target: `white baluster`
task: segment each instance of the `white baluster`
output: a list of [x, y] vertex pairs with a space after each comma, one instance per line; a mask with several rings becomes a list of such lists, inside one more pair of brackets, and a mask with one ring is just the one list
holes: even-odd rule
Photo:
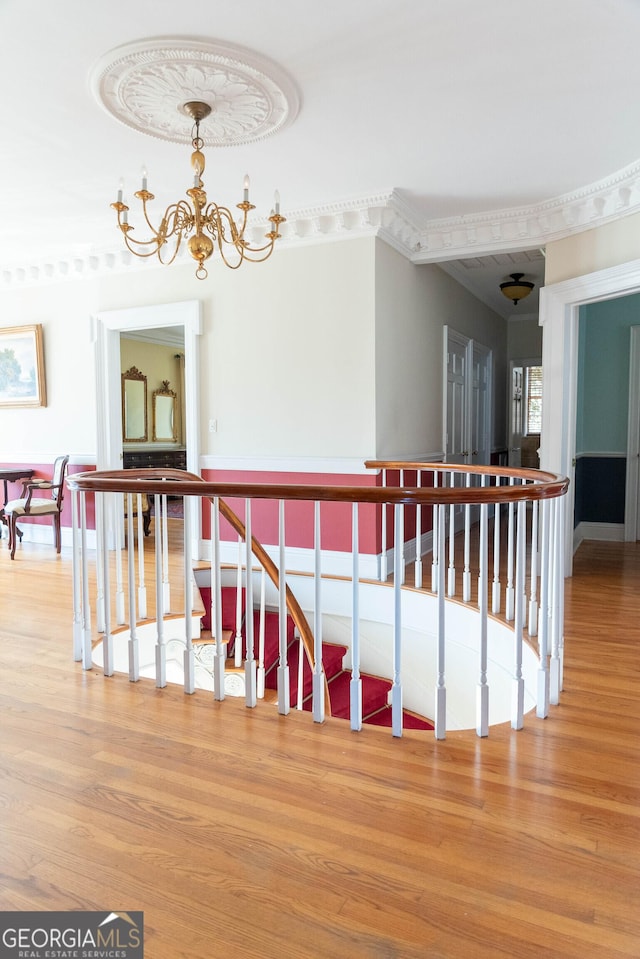
[[541, 508], [541, 559], [540, 582], [540, 602], [541, 616], [539, 620], [538, 640], [539, 656], [539, 666], [537, 680], [537, 698], [536, 713], [539, 718], [546, 718], [549, 710], [550, 696], [550, 681], [548, 659], [549, 644], [548, 640], [549, 624], [549, 605], [550, 561], [550, 513], [551, 501], [543, 500]]
[[264, 567], [261, 568], [260, 589], [259, 633], [258, 648], [257, 685], [257, 697], [264, 700], [265, 690], [265, 664], [264, 660], [265, 652], [265, 631], [266, 609], [266, 573]]
[[[381, 550], [380, 573], [380, 579], [383, 583], [387, 580], [388, 574], [387, 541], [387, 503], [381, 504]], [[387, 483], [387, 474], [386, 469], [382, 469], [382, 487], [386, 489]]]
[[[416, 552], [414, 576], [414, 585], [418, 588], [422, 587], [423, 566], [422, 561], [422, 508], [421, 504], [417, 504], [416, 509]], [[422, 474], [420, 470], [416, 471], [416, 484], [417, 488], [421, 488]]]
[[538, 501], [534, 499], [532, 507], [530, 578], [530, 590], [528, 624], [528, 631], [530, 637], [536, 636], [538, 628], [538, 609], [537, 594], [538, 564]]
[[[144, 539], [142, 508], [142, 499], [141, 494], [137, 494], [138, 535], [138, 609], [139, 617], [143, 620], [147, 618], [147, 594], [145, 582]], [[156, 537], [158, 529], [157, 520], [156, 520]]]
[[[400, 551], [401, 560], [400, 567], [401, 583], [405, 584], [405, 557], [404, 553], [405, 549], [404, 535], [405, 523], [405, 508], [404, 504], [400, 504], [401, 519], [401, 523], [394, 522], [395, 544], [395, 549]], [[399, 486], [401, 489], [404, 485], [404, 469], [399, 470]], [[398, 540], [400, 529], [403, 535], [399, 543]]]
[[[467, 503], [464, 507], [464, 551], [463, 574], [463, 602], [470, 602], [471, 596], [470, 548], [471, 516], [471, 506]], [[470, 489], [471, 483], [471, 473], [466, 474], [466, 487]]]
[[479, 575], [478, 586], [479, 624], [480, 629], [479, 644], [479, 682], [477, 687], [476, 710], [476, 732], [479, 737], [488, 737], [489, 725], [489, 688], [487, 680], [488, 640], [488, 504], [481, 504], [480, 509]]
[[106, 533], [105, 515], [107, 494], [95, 495], [95, 517], [97, 542], [96, 565], [96, 626], [98, 633], [104, 633], [104, 608], [105, 604], [104, 587], [104, 564]]
[[[508, 621], [514, 620], [514, 607], [515, 601], [513, 577], [514, 573], [514, 504], [512, 501], [508, 506], [507, 556], [507, 579], [505, 600], [506, 604], [505, 616]], [[514, 485], [514, 480], [512, 476], [510, 479], [510, 485]]]
[[184, 670], [184, 688], [185, 694], [193, 694], [195, 690], [195, 661], [193, 643], [193, 595], [191, 561], [192, 552], [191, 537], [191, 513], [192, 501], [191, 497], [183, 497], [183, 556], [184, 564], [183, 568], [185, 609], [185, 645], [183, 666]]
[[437, 589], [438, 598], [437, 607], [437, 682], [435, 694], [435, 709], [434, 734], [436, 739], [446, 739], [446, 696], [445, 673], [445, 566], [444, 558], [445, 548], [445, 512], [446, 508], [444, 504], [437, 507], [438, 515], [438, 543], [437, 550], [439, 559], [438, 564], [439, 571]]
[[563, 657], [562, 626], [563, 602], [562, 597], [564, 588], [563, 539], [563, 526], [564, 498], [556, 498], [552, 501], [551, 516], [551, 565], [550, 588], [550, 629], [551, 649], [550, 672], [550, 703], [557, 706], [562, 688]]
[[[439, 579], [438, 567], [439, 533], [440, 509], [434, 504], [432, 508], [432, 557], [431, 580], [431, 588], [432, 592], [436, 593], [438, 589]], [[436, 470], [433, 475], [433, 486], [435, 490], [439, 485], [439, 474]]]
[[162, 576], [163, 602], [163, 607], [166, 612], [170, 612], [171, 606], [169, 572], [168, 560], [169, 556], [168, 539], [168, 518], [167, 495], [162, 493], [162, 555], [163, 559]]
[[495, 615], [499, 614], [501, 606], [500, 564], [500, 504], [496, 502], [494, 512], [493, 562], [492, 605], [492, 613]]
[[[242, 570], [242, 539], [239, 534], [238, 541], [238, 555], [237, 568], [236, 591], [235, 642], [234, 664], [236, 669], [240, 667], [242, 662], [242, 649], [243, 645], [242, 634], [242, 595], [243, 591]], [[247, 617], [250, 614], [247, 608]]]
[[517, 519], [515, 591], [514, 630], [514, 669], [511, 725], [513, 729], [521, 729], [524, 722], [524, 681], [522, 668], [523, 654], [524, 594], [526, 555], [526, 503], [522, 501], [517, 503]]
[[72, 528], [72, 590], [73, 612], [73, 660], [78, 662], [82, 660], [82, 619], [81, 564], [80, 541], [80, 533], [78, 511], [78, 491], [74, 489], [71, 494]]
[[278, 712], [284, 716], [290, 712], [290, 686], [289, 667], [287, 657], [287, 629], [286, 586], [285, 513], [285, 501], [280, 499], [279, 506], [279, 653], [279, 662], [277, 678], [278, 694]]
[[317, 500], [314, 505], [314, 667], [312, 691], [312, 705], [314, 722], [325, 722], [325, 691], [324, 674], [322, 658], [322, 583], [321, 560], [321, 503]]
[[254, 708], [257, 703], [257, 688], [256, 665], [254, 650], [254, 614], [253, 591], [252, 556], [252, 539], [251, 500], [247, 498], [246, 503], [245, 530], [246, 565], [246, 608], [245, 625], [246, 647], [245, 674], [245, 701], [247, 707]]
[[[90, 669], [92, 665], [92, 638], [91, 615], [89, 592], [88, 556], [87, 545], [86, 508], [86, 493], [82, 490], [80, 502], [81, 544], [82, 566], [81, 574], [82, 586], [82, 625], [83, 629], [82, 644], [82, 663], [84, 669]], [[100, 497], [96, 496], [96, 500]]]
[[214, 699], [218, 701], [225, 700], [225, 664], [226, 656], [223, 643], [222, 628], [222, 596], [220, 550], [219, 498], [215, 497], [213, 501], [213, 510], [211, 518], [212, 539], [211, 590], [212, 605], [211, 622], [215, 639], [214, 675]]
[[[156, 675], [156, 687], [163, 689], [166, 685], [166, 645], [164, 631], [164, 592], [162, 586], [163, 579], [162, 564], [162, 538], [156, 531], [155, 544], [155, 583], [156, 605], [156, 642], [155, 653]], [[161, 496], [155, 493], [155, 514], [158, 518], [161, 512], [160, 505]]]
[[301, 636], [296, 629], [294, 633], [295, 640], [297, 638], [298, 648], [297, 684], [296, 703], [296, 709], [300, 711], [303, 709], [303, 676], [305, 652]]
[[[401, 557], [396, 557], [396, 567], [394, 573], [394, 614], [393, 637], [393, 680], [391, 690], [392, 720], [392, 736], [397, 737], [402, 737], [403, 713], [403, 691], [401, 678], [402, 628], [401, 601], [402, 597], [401, 580], [401, 572], [402, 566]], [[395, 507], [395, 526], [403, 535], [403, 512], [399, 503]]]
[[112, 494], [106, 494], [107, 501], [102, 512], [102, 550], [103, 572], [103, 609], [104, 623], [103, 646], [103, 671], [105, 676], [113, 676], [113, 638], [111, 630], [110, 574], [108, 533], [107, 528], [108, 524], [109, 504]]
[[557, 589], [557, 600], [556, 604], [557, 616], [556, 632], [560, 664], [559, 675], [559, 686], [558, 693], [563, 690], [564, 663], [564, 610], [565, 606], [564, 599], [565, 576], [564, 547], [564, 531], [566, 500], [566, 496], [564, 495], [557, 499], [557, 518], [558, 540], [556, 579]]
[[352, 509], [352, 630], [351, 636], [352, 670], [350, 684], [350, 722], [352, 731], [360, 731], [362, 727], [362, 682], [360, 672], [359, 585], [359, 523], [358, 504], [353, 502]]
[[[455, 583], [456, 579], [455, 556], [455, 507], [452, 503], [449, 507], [449, 555], [448, 578], [448, 596], [451, 597], [455, 596], [455, 591], [456, 587]], [[450, 477], [450, 487], [455, 489], [455, 473], [451, 470]]]
[[126, 496], [127, 506], [127, 526], [128, 546], [127, 551], [129, 626], [128, 657], [129, 663], [129, 680], [136, 683], [139, 679], [139, 651], [137, 631], [136, 595], [135, 582], [135, 551], [133, 505], [133, 495], [129, 492]]
[[118, 493], [113, 496], [115, 511], [114, 521], [115, 539], [115, 562], [116, 580], [115, 601], [116, 623], [121, 626], [126, 622], [125, 611], [125, 598], [123, 586], [123, 571], [122, 554], [123, 550], [122, 535], [122, 530], [124, 506], [124, 498], [123, 494]]

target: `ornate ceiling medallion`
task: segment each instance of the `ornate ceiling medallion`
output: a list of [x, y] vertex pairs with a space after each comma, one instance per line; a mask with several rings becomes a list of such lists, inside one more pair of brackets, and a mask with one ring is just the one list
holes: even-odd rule
[[247, 49], [222, 42], [191, 38], [160, 37], [131, 43], [112, 50], [94, 65], [90, 78], [92, 91], [99, 104], [120, 122], [145, 134], [175, 143], [190, 143], [189, 124], [185, 122], [184, 103], [196, 100], [209, 104], [212, 112], [207, 119], [206, 138], [208, 146], [226, 146], [250, 143], [264, 138], [284, 128], [294, 120], [299, 108], [299, 97], [293, 81], [273, 62]]

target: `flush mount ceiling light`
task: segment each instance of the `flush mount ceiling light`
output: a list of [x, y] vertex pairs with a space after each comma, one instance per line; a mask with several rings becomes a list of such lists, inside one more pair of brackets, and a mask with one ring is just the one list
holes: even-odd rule
[[504, 295], [508, 299], [512, 301], [515, 306], [519, 301], [529, 295], [534, 287], [534, 283], [529, 281], [523, 280], [524, 273], [514, 273], [510, 275], [511, 279], [500, 284], [500, 289]]
[[[126, 45], [111, 52], [94, 66], [90, 82], [97, 101], [117, 120], [147, 135], [175, 142], [191, 144], [192, 183], [183, 199], [168, 205], [156, 228], [152, 225], [147, 205], [155, 198], [147, 188], [147, 171], [142, 171], [141, 188], [133, 194], [141, 203], [146, 238], [136, 238], [121, 183], [116, 201], [110, 205], [116, 210], [118, 226], [128, 249], [138, 257], [156, 256], [165, 264], [175, 261], [183, 241], [197, 263], [196, 276], [202, 280], [208, 275], [204, 264], [217, 248], [225, 265], [235, 270], [245, 261], [261, 262], [271, 255], [285, 218], [280, 215], [279, 196], [276, 192], [264, 241], [253, 246], [247, 238], [248, 213], [255, 208], [249, 201], [249, 178], [245, 175], [242, 201], [235, 205], [241, 212], [236, 220], [228, 208], [208, 199], [202, 178], [205, 166], [200, 124], [206, 120], [208, 146], [225, 146], [252, 143], [276, 132], [294, 120], [298, 110], [298, 95], [292, 82], [276, 65], [246, 49], [223, 43], [186, 38], [158, 38]], [[186, 116], [192, 120], [187, 134]]]

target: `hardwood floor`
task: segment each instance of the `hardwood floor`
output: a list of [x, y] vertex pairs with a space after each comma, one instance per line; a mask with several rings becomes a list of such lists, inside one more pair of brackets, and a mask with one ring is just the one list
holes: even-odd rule
[[640, 548], [635, 544], [584, 543], [576, 557], [575, 576], [567, 582], [565, 688], [560, 704], [544, 722], [529, 714], [521, 733], [501, 725], [480, 741], [473, 732], [451, 733], [443, 743], [422, 732], [407, 731], [400, 741], [372, 726], [355, 735], [338, 719], [317, 727], [307, 713], [279, 717], [268, 704], [248, 711], [238, 699], [217, 703], [205, 692], [188, 697], [176, 686], [160, 691], [147, 679], [134, 687], [123, 677], [85, 671], [71, 659], [71, 573], [68, 553], [24, 543], [10, 562], [5, 540], [0, 551], [0, 582], [4, 599], [0, 633], [0, 910], [144, 910], [146, 954], [151, 959], [242, 957], [246, 959], [569, 959], [620, 959], [640, 956], [640, 652], [638, 647]]

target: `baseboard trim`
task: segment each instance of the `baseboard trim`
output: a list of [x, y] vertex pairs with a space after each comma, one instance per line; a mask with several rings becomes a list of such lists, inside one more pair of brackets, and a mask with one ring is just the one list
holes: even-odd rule
[[624, 524], [615, 524], [588, 522], [581, 522], [574, 530], [574, 552], [584, 540], [606, 541], [613, 542], [623, 542], [625, 538], [625, 529]]

